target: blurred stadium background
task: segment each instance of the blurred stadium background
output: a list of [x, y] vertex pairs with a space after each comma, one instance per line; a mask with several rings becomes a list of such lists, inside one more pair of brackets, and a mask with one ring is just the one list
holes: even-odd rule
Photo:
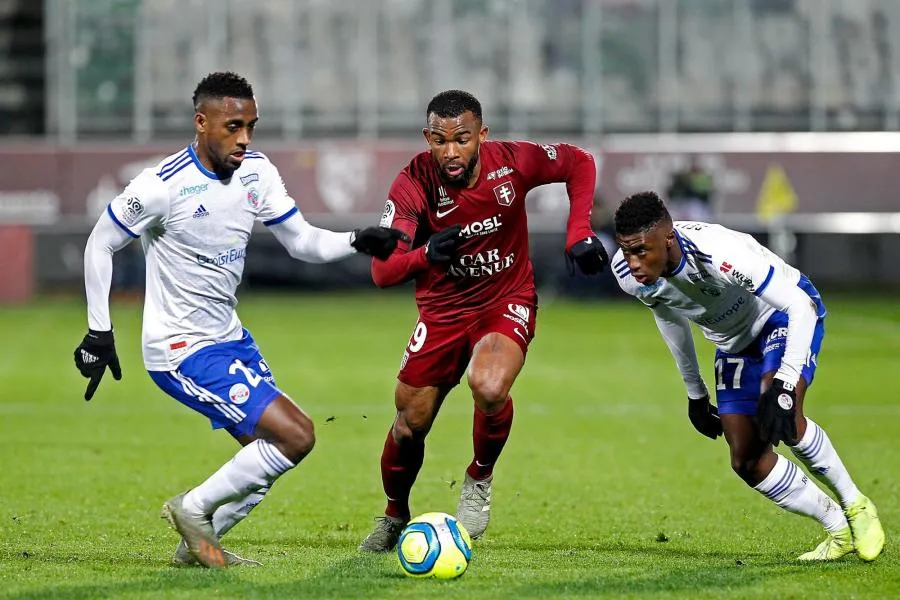
[[[625, 194], [650, 187], [666, 194], [675, 176], [693, 164], [711, 181], [710, 218], [760, 236], [822, 285], [869, 289], [900, 285], [900, 206], [896, 152], [900, 147], [900, 6], [896, 0], [421, 0], [257, 0], [4, 0], [0, 5], [0, 131], [6, 136], [0, 152], [0, 250], [14, 258], [0, 296], [22, 300], [36, 292], [80, 285], [80, 252], [90, 227], [107, 202], [134, 174], [192, 137], [190, 95], [197, 80], [211, 70], [232, 69], [248, 76], [258, 95], [262, 117], [255, 147], [268, 153], [284, 173], [289, 188], [310, 221], [338, 229], [375, 221], [393, 175], [424, 145], [419, 135], [425, 105], [435, 92], [455, 86], [473, 91], [481, 100], [495, 136], [576, 142], [593, 151], [600, 169], [596, 229], [607, 229], [610, 208]], [[365, 259], [327, 267], [296, 264], [267, 236], [257, 236], [247, 262], [247, 284], [353, 288], [369, 284]], [[567, 280], [560, 249], [566, 206], [563, 190], [550, 186], [529, 196], [535, 262], [540, 286], [583, 295], [611, 293], [611, 287]], [[117, 259], [116, 287], [140, 287], [143, 275], [137, 244]]]
[[[255, 145], [278, 165], [301, 209], [312, 222], [337, 229], [376, 223], [392, 178], [420, 149], [424, 106], [436, 91], [459, 86], [478, 95], [495, 137], [575, 142], [592, 151], [600, 169], [594, 227], [608, 240], [610, 211], [625, 194], [649, 188], [660, 191], [677, 211], [700, 208], [713, 220], [754, 234], [813, 278], [829, 306], [828, 338], [809, 411], [828, 431], [861, 489], [877, 502], [888, 533], [888, 552], [871, 566], [850, 557], [838, 564], [799, 566], [792, 559], [821, 539], [817, 524], [782, 512], [732, 475], [724, 445], [695, 434], [684, 413], [683, 384], [645, 309], [635, 302], [605, 302], [619, 292], [609, 273], [596, 280], [568, 276], [562, 252], [567, 204], [563, 188], [548, 185], [528, 196], [532, 251], [542, 302], [539, 332], [516, 388], [516, 423], [495, 482], [495, 518], [471, 568], [449, 595], [472, 598], [622, 597], [637, 598], [900, 598], [896, 464], [900, 464], [896, 363], [900, 350], [900, 159], [900, 0], [0, 0], [0, 305], [0, 391], [0, 462], [0, 597], [25, 599], [253, 597], [447, 598], [449, 587], [403, 579], [392, 556], [361, 557], [354, 550], [383, 504], [377, 460], [390, 422], [395, 372], [416, 316], [409, 287], [395, 294], [374, 290], [364, 256], [327, 266], [293, 262], [268, 232], [255, 236], [248, 253], [239, 309], [283, 387], [316, 419], [317, 449], [227, 541], [231, 549], [263, 561], [267, 568], [223, 574], [167, 567], [176, 538], [156, 517], [160, 502], [207, 476], [234, 452], [234, 442], [160, 392], [143, 372], [139, 348], [143, 258], [137, 243], [116, 255], [112, 315], [125, 378], [115, 383], [108, 374], [91, 404], [81, 401], [85, 383], [71, 364], [71, 351], [85, 333], [82, 256], [89, 230], [108, 202], [140, 170], [191, 141], [191, 96], [197, 80], [212, 70], [231, 69], [246, 75], [256, 89], [262, 117]], [[412, 498], [414, 511], [453, 510], [471, 447], [471, 404], [462, 385], [443, 408]], [[702, 343], [697, 352], [711, 382], [712, 347]]]

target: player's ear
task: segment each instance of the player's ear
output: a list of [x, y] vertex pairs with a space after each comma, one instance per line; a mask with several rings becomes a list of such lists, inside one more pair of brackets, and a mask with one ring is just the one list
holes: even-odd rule
[[424, 137], [425, 137], [426, 141], [430, 146], [431, 144], [431, 137], [430, 130], [426, 127], [427, 128], [423, 128], [422, 132]]
[[668, 249], [672, 248], [677, 241], [676, 238], [674, 229], [670, 229], [667, 233], [665, 238], [666, 244], [666, 248]]
[[198, 134], [206, 132], [207, 123], [207, 119], [206, 115], [200, 112], [196, 112], [194, 117], [195, 131]]
[[479, 134], [479, 142], [483, 142], [487, 139], [489, 132], [489, 126], [482, 124]]

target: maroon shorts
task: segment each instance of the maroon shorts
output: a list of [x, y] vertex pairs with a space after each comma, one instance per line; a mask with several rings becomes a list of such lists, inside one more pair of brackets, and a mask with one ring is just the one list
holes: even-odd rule
[[524, 302], [520, 299], [496, 304], [484, 310], [451, 322], [442, 321], [430, 322], [428, 318], [420, 318], [417, 322], [403, 355], [398, 379], [403, 383], [415, 387], [454, 385], [458, 384], [467, 367], [476, 343], [490, 333], [500, 333], [516, 342], [525, 355], [535, 333], [537, 305], [535, 301]]

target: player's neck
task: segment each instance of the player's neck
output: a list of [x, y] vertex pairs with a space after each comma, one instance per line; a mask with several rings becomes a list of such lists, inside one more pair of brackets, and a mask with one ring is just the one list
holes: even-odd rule
[[471, 176], [467, 182], [466, 189], [470, 189], [476, 186], [477, 182], [478, 184], [482, 164], [479, 158], [476, 164]]
[[675, 244], [669, 249], [667, 258], [666, 267], [661, 277], [669, 277], [677, 270], [681, 263], [683, 258], [683, 253], [680, 244]]
[[199, 144], [196, 138], [191, 144], [195, 154], [202, 166], [212, 173], [214, 173], [221, 179], [229, 179], [233, 174], [233, 170], [224, 170], [219, 166], [215, 165], [203, 147], [199, 145]]

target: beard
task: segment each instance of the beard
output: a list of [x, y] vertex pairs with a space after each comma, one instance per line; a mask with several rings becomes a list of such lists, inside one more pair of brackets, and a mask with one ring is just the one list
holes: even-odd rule
[[454, 187], [463, 187], [467, 186], [471, 178], [478, 163], [479, 154], [476, 152], [469, 161], [460, 175], [453, 177], [448, 176], [443, 167], [439, 165], [439, 174], [442, 181], [447, 184]]

